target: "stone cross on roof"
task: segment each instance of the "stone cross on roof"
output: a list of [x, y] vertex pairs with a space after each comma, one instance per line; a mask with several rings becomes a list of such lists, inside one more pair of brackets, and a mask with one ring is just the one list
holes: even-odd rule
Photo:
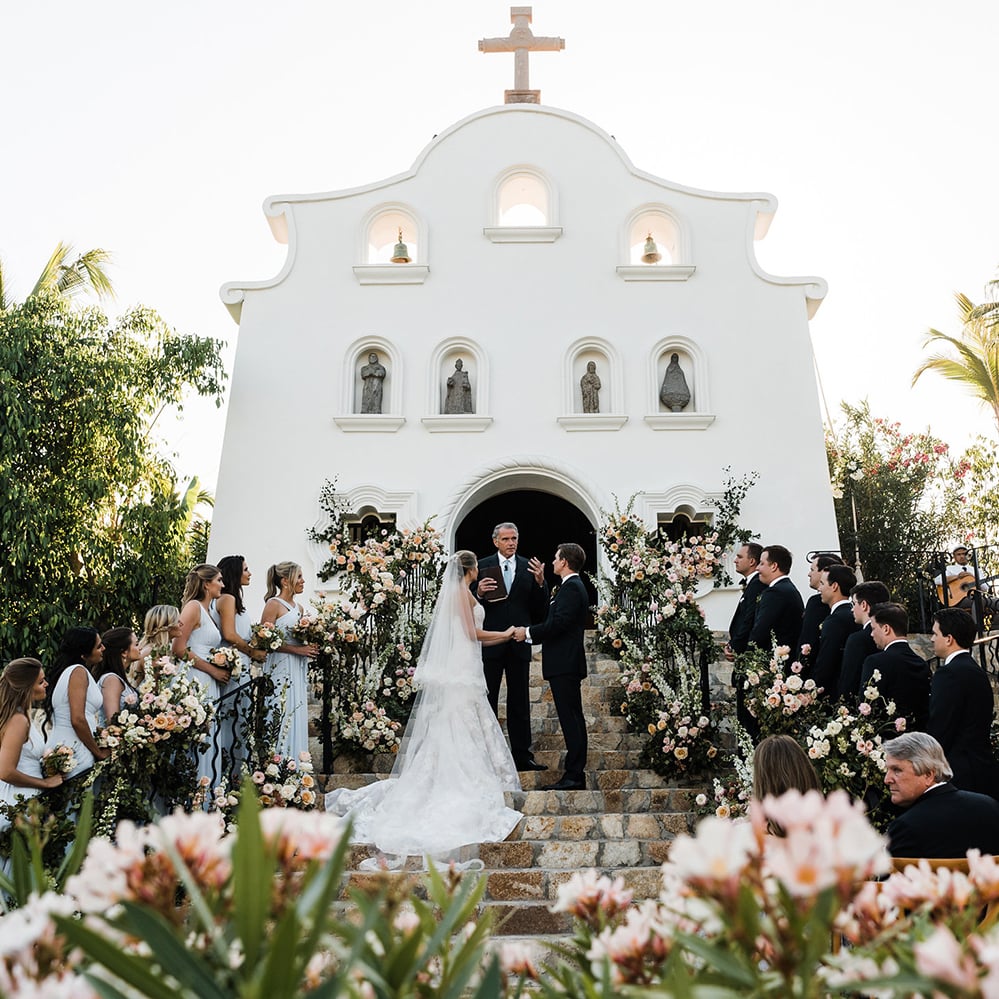
[[509, 36], [504, 37], [481, 39], [477, 45], [481, 52], [513, 52], [515, 56], [515, 72], [514, 89], [504, 91], [505, 103], [540, 103], [540, 90], [529, 90], [529, 78], [528, 55], [529, 51], [559, 51], [565, 48], [565, 40], [560, 37], [542, 37], [534, 36], [529, 26], [532, 21], [532, 7], [511, 7], [511, 21], [514, 26]]

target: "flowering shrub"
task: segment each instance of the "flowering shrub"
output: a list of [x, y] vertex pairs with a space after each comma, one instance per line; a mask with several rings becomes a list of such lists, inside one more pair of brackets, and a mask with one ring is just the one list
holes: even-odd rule
[[709, 717], [695, 713], [689, 705], [679, 700], [666, 703], [665, 709], [659, 712], [659, 720], [654, 724], [650, 722], [648, 729], [651, 739], [644, 757], [655, 771], [666, 777], [678, 777], [702, 772], [714, 762], [718, 751], [712, 740], [712, 726]]
[[340, 736], [345, 743], [351, 744], [366, 752], [396, 752], [400, 746], [402, 724], [390, 718], [384, 709], [371, 700], [359, 704], [343, 721], [340, 730]]
[[213, 789], [212, 802], [215, 811], [222, 813], [229, 822], [234, 818], [244, 789], [250, 788], [255, 792], [261, 805], [266, 808], [293, 808], [306, 811], [318, 808], [320, 801], [310, 752], [303, 751], [297, 760], [274, 754], [260, 764], [260, 769], [246, 770], [242, 782], [226, 781]]
[[804, 680], [801, 675], [803, 667], [800, 662], [789, 662], [790, 650], [785, 646], [775, 646], [771, 655], [753, 647], [736, 657], [734, 673], [743, 677], [746, 708], [758, 722], [761, 735], [788, 734], [800, 739], [822, 717], [823, 707], [818, 700], [819, 690], [812, 679]]
[[431, 870], [423, 897], [411, 896], [412, 882], [404, 877], [383, 876], [352, 892], [353, 913], [343, 914], [335, 903], [344, 877], [349, 838], [342, 821], [321, 811], [258, 808], [255, 794], [244, 793], [236, 833], [228, 833], [220, 814], [174, 814], [144, 828], [122, 822], [114, 840], [91, 839], [80, 873], [68, 879], [65, 892], [34, 895], [25, 907], [0, 917], [0, 994], [88, 999], [98, 996], [278, 996], [293, 999], [313, 995], [368, 999], [373, 996], [499, 995], [498, 986], [479, 991], [480, 983], [498, 980], [497, 961], [484, 959], [484, 946], [492, 921], [478, 911], [485, 883]]

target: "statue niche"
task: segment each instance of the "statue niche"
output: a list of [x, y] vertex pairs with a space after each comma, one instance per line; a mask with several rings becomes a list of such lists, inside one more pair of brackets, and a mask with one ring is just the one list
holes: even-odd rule
[[672, 412], [677, 413], [682, 412], [691, 400], [691, 393], [683, 371], [679, 362], [679, 356], [678, 352], [673, 352], [665, 372], [660, 392], [660, 400], [665, 407]]

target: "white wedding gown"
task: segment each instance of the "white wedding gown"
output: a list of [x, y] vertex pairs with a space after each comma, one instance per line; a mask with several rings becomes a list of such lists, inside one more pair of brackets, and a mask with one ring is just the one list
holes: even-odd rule
[[[504, 840], [518, 824], [522, 813], [504, 806], [504, 791], [521, 789], [516, 768], [498, 723], [488, 704], [479, 643], [467, 635], [471, 621], [466, 590], [447, 578], [435, 614], [414, 679], [419, 690], [392, 776], [357, 790], [337, 789], [326, 795], [326, 810], [353, 819], [352, 841], [375, 845], [382, 853], [397, 858], [428, 856], [438, 861], [467, 859], [473, 845]], [[475, 626], [481, 630], [485, 610], [477, 604], [473, 610]], [[445, 615], [455, 618], [453, 622], [439, 620]], [[450, 564], [445, 576], [454, 575]]]

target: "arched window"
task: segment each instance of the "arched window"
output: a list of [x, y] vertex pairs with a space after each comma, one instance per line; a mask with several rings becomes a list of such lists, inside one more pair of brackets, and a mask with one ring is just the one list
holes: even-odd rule
[[497, 225], [502, 226], [550, 226], [550, 192], [547, 184], [536, 173], [518, 172], [506, 177], [500, 186], [497, 207]]
[[419, 227], [414, 215], [396, 206], [380, 213], [371, 220], [367, 230], [365, 264], [392, 264], [397, 244], [404, 243], [407, 248], [410, 260], [405, 262], [418, 263], [422, 262], [420, 255], [421, 249]]
[[625, 281], [686, 281], [695, 271], [691, 261], [688, 229], [677, 214], [668, 206], [659, 204], [647, 204], [637, 208], [627, 217], [621, 230], [618, 273]]
[[[650, 210], [642, 213], [633, 221], [630, 227], [628, 241], [628, 263], [632, 265], [645, 264], [658, 264], [665, 267], [677, 262], [678, 240], [677, 226], [672, 218], [663, 212]], [[650, 237], [654, 243], [659, 260], [643, 260]]]

